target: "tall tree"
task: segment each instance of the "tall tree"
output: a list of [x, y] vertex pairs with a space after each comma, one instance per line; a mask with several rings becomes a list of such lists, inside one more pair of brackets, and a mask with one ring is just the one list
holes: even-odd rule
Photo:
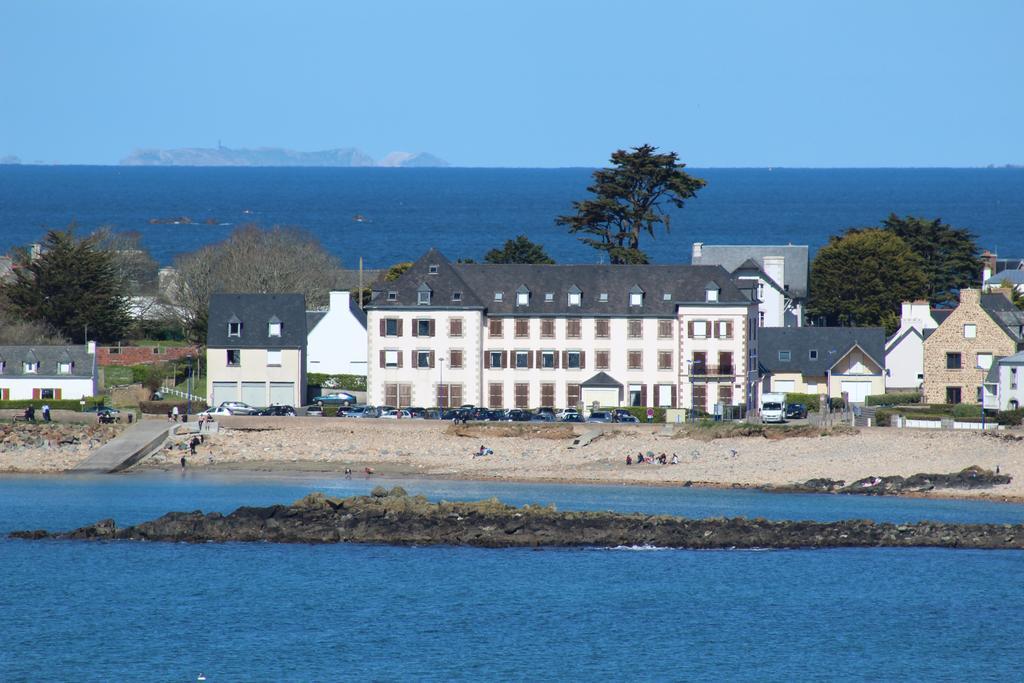
[[981, 262], [975, 236], [967, 230], [952, 227], [939, 219], [929, 220], [912, 216], [900, 217], [893, 213], [883, 221], [884, 229], [900, 237], [922, 259], [924, 272], [928, 282], [927, 297], [933, 305], [956, 301], [958, 292], [962, 288], [977, 284], [980, 277]]
[[820, 249], [812, 263], [810, 279], [811, 300], [808, 311], [812, 317], [824, 317], [828, 325], [884, 326], [890, 333], [899, 327], [899, 309], [902, 301], [918, 299], [926, 295], [928, 283], [921, 258], [899, 237], [890, 231], [876, 228], [848, 230], [844, 235], [831, 237], [828, 244]]
[[524, 235], [520, 235], [515, 238], [506, 241], [502, 249], [492, 249], [485, 254], [484, 262], [494, 264], [555, 264], [554, 260], [549, 257], [541, 244], [534, 243]]
[[137, 231], [118, 232], [109, 226], [103, 226], [95, 232], [98, 247], [110, 253], [115, 269], [132, 295], [152, 294], [156, 292], [159, 265], [142, 243], [141, 233]]
[[227, 240], [178, 257], [175, 262], [177, 273], [171, 288], [171, 298], [178, 311], [178, 320], [191, 340], [198, 341], [205, 339], [210, 295], [215, 292], [280, 293], [302, 292], [309, 306], [326, 305], [331, 290], [339, 280], [340, 268], [337, 259], [325, 251], [318, 241], [307, 232], [292, 228], [274, 227], [266, 230], [254, 225], [245, 225], [235, 230]]
[[22, 256], [12, 280], [0, 286], [0, 292], [10, 314], [43, 325], [50, 330], [77, 343], [82, 343], [86, 338], [86, 329], [90, 339], [109, 342], [119, 340], [130, 324], [125, 285], [116, 268], [110, 252], [100, 248], [96, 236], [79, 239], [71, 228], [61, 231], [50, 231], [43, 240], [41, 255]]
[[606, 253], [612, 264], [647, 263], [649, 258], [640, 248], [640, 236], [645, 233], [654, 238], [656, 226], [663, 226], [667, 234], [670, 230], [670, 216], [665, 210], [669, 207], [682, 208], [685, 200], [693, 198], [707, 182], [687, 174], [676, 153], [658, 154], [655, 147], [643, 145], [630, 151], [618, 150], [611, 155], [612, 168], [598, 169], [593, 175], [595, 183], [586, 189], [596, 198], [573, 202], [576, 214], [559, 216], [555, 223], [568, 227], [570, 233], [584, 235], [578, 238], [585, 244]]

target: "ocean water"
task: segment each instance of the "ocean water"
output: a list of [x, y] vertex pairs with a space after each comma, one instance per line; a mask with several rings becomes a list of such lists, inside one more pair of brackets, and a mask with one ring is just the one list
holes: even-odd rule
[[[1017, 652], [1024, 625], [1024, 552], [911, 549], [771, 551], [693, 551], [645, 549], [537, 550], [226, 544], [31, 542], [2, 539], [0, 545], [0, 680], [109, 680], [190, 681], [203, 672], [209, 681], [422, 680], [1022, 680], [1024, 661]], [[162, 474], [104, 477], [0, 477], [0, 535], [17, 528], [69, 528], [109, 516], [126, 525], [176, 509], [231, 510], [240, 505], [291, 501], [313, 489], [343, 496], [396, 482], [309, 476], [284, 478]], [[851, 517], [908, 521], [930, 519], [1004, 523], [1024, 522], [1024, 506], [977, 502], [773, 495], [753, 492], [596, 486], [530, 485], [417, 480], [399, 482], [432, 498], [469, 499], [497, 495], [511, 502], [555, 502], [560, 508], [635, 510], [684, 514], [826, 519]]]
[[[586, 198], [592, 169], [428, 169], [232, 168], [163, 168], [0, 166], [0, 251], [39, 239], [47, 227], [62, 227], [75, 220], [86, 231], [103, 225], [142, 232], [145, 244], [160, 262], [169, 263], [175, 255], [224, 238], [240, 224], [285, 225], [307, 228], [348, 267], [356, 266], [361, 255], [367, 267], [382, 267], [417, 257], [433, 245], [452, 258], [481, 258], [487, 250], [520, 233], [542, 243], [558, 262], [594, 263], [599, 255], [554, 224], [556, 215], [571, 213], [572, 201]], [[876, 225], [891, 212], [941, 218], [977, 233], [980, 246], [1007, 255], [1024, 255], [1024, 169], [691, 169], [709, 185], [681, 211], [672, 211], [672, 234], [644, 240], [643, 247], [657, 263], [688, 262], [691, 243], [797, 243], [819, 248], [831, 235], [851, 226]], [[151, 225], [150, 220], [183, 217], [196, 221], [191, 225]], [[355, 215], [363, 215], [369, 222], [353, 222]]]

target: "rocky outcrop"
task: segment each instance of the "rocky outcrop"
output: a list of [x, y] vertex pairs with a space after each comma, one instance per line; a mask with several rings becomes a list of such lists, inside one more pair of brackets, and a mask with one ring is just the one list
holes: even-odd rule
[[512, 507], [496, 501], [430, 503], [422, 496], [408, 496], [402, 489], [377, 489], [369, 496], [333, 499], [316, 492], [290, 505], [239, 508], [234, 513], [173, 512], [153, 521], [121, 529], [110, 519], [69, 532], [23, 531], [10, 534], [15, 539], [129, 540], [184, 542], [370, 543], [404, 545], [463, 545], [494, 548], [555, 546], [566, 547], [649, 546], [700, 549], [743, 548], [903, 547], [1024, 549], [1024, 525], [964, 525], [927, 522], [899, 525], [858, 520], [836, 522], [780, 521], [741, 518], [693, 520], [679, 517], [605, 512], [559, 512], [552, 506]]
[[[114, 438], [123, 428], [119, 425], [82, 424], [59, 422], [44, 422], [39, 420], [35, 423], [0, 424], [0, 453], [15, 453], [45, 449], [57, 449], [75, 452], [92, 450]], [[91, 419], [95, 422], [95, 413]]]
[[880, 477], [874, 476], [863, 478], [848, 484], [843, 480], [835, 480], [827, 478], [818, 478], [791, 485], [764, 487], [764, 491], [784, 493], [829, 493], [867, 495], [899, 495], [905, 493], [917, 493], [940, 489], [983, 489], [1011, 483], [1012, 477], [1005, 474], [998, 474], [975, 465], [956, 473], [944, 474], [917, 473], [909, 477], [895, 476]]

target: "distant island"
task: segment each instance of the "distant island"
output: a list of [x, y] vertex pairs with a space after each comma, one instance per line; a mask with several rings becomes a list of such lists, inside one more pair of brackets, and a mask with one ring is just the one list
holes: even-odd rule
[[253, 167], [257, 166], [320, 167], [448, 167], [449, 163], [431, 153], [392, 152], [378, 162], [357, 148], [342, 148], [310, 152], [302, 152], [283, 148], [265, 147], [250, 149], [233, 149], [221, 146], [216, 148], [138, 149], [119, 161], [122, 166], [238, 166]]

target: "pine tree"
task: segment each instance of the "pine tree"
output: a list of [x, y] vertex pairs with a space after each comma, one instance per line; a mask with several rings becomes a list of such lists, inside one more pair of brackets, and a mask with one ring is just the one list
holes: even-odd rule
[[76, 343], [84, 343], [87, 331], [90, 339], [107, 342], [120, 340], [130, 324], [125, 284], [118, 276], [111, 253], [98, 247], [96, 236], [80, 239], [76, 238], [73, 228], [61, 231], [49, 231], [44, 240], [42, 253], [34, 258], [23, 256], [14, 271], [14, 279], [0, 287], [4, 302], [10, 314], [41, 324]]
[[513, 239], [507, 240], [502, 249], [492, 249], [485, 254], [484, 262], [492, 264], [555, 264], [554, 260], [549, 257], [541, 244], [534, 243], [528, 239], [526, 235], [520, 235]]
[[954, 228], [948, 224], [942, 223], [941, 219], [927, 220], [908, 215], [902, 218], [893, 213], [883, 222], [884, 229], [900, 237], [922, 259], [924, 272], [928, 282], [927, 298], [935, 305], [958, 301], [958, 290], [977, 284], [980, 276], [981, 263], [974, 235], [965, 229]]

